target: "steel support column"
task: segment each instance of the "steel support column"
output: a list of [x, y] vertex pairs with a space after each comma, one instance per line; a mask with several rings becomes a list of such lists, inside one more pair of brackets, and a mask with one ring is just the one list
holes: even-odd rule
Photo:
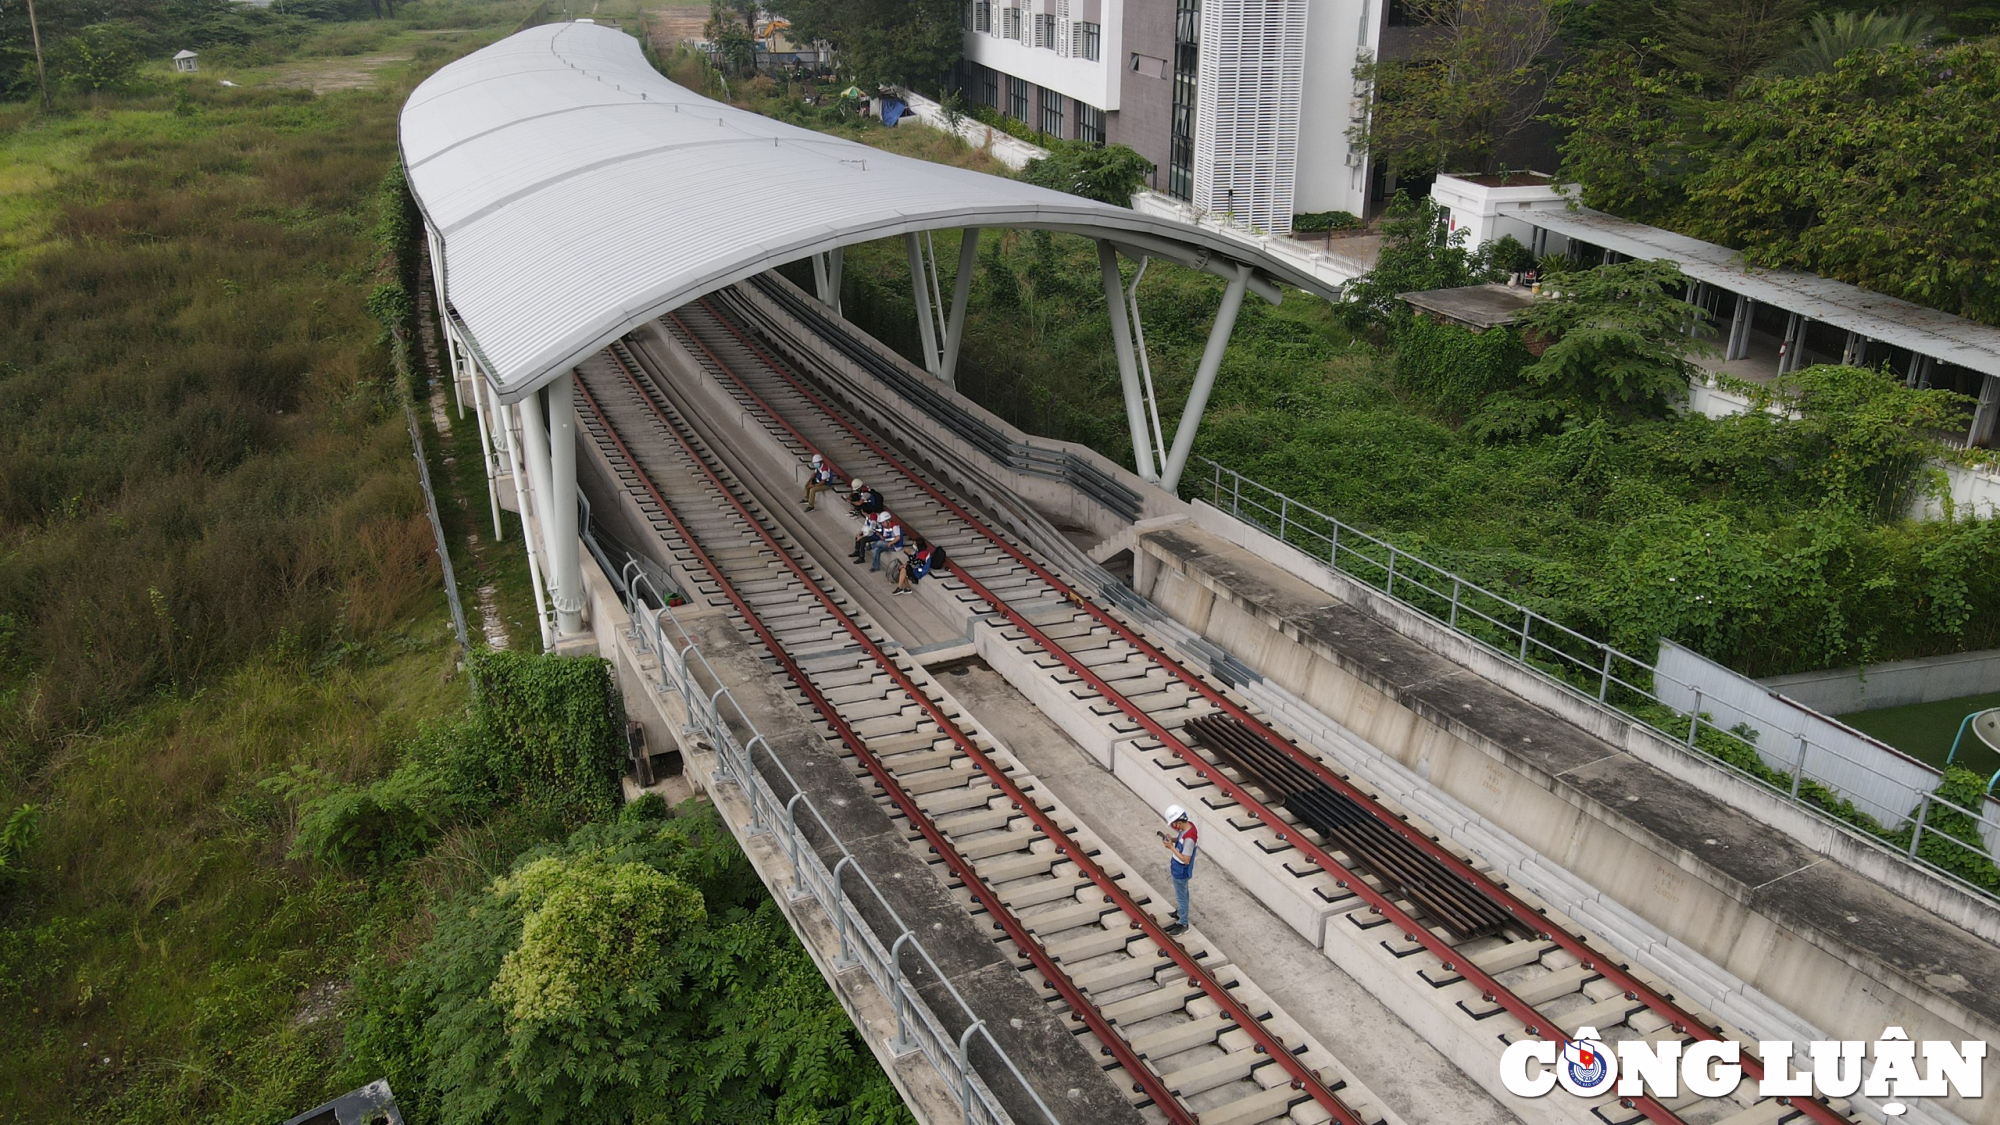
[[1114, 350], [1119, 369], [1136, 469], [1143, 480], [1156, 481], [1160, 480], [1148, 431], [1145, 408], [1130, 327], [1126, 318], [1125, 292], [1119, 269], [1117, 252], [1110, 242], [1099, 239], [1097, 246]]
[[1983, 447], [1990, 442], [1995, 428], [1996, 408], [2000, 408], [2000, 378], [1993, 375], [1983, 375], [1981, 381], [1978, 402], [1967, 436], [1967, 448]]
[[1744, 294], [1737, 294], [1734, 309], [1728, 346], [1725, 355], [1725, 360], [1735, 360], [1745, 358], [1749, 350], [1749, 338], [1756, 302]]
[[932, 310], [928, 273], [921, 239], [918, 233], [912, 232], [905, 235], [906, 250], [909, 264], [915, 305], [924, 356], [924, 368], [933, 375], [941, 376], [936, 322]]
[[1247, 288], [1252, 269], [1249, 264], [1239, 264], [1237, 276], [1226, 289], [1206, 346], [1167, 461], [1161, 486], [1169, 492], [1174, 492], [1191, 451], [1201, 418], [1214, 385], [1224, 353]]
[[[552, 600], [555, 592], [556, 558], [560, 545], [554, 540], [551, 516], [553, 490], [549, 435], [539, 392], [530, 392], [516, 404], [521, 426], [520, 439], [526, 458], [529, 475], [529, 496], [533, 505], [533, 513], [540, 532], [537, 541], [544, 564], [544, 581]], [[528, 512], [523, 509], [524, 527]]]
[[968, 227], [963, 230], [950, 311], [941, 360], [941, 378], [946, 384], [955, 386], [956, 369], [962, 338], [971, 282], [975, 268], [980, 228]]
[[574, 636], [582, 631], [582, 612], [585, 602], [581, 573], [576, 464], [576, 421], [573, 403], [573, 381], [567, 372], [547, 387], [551, 460], [551, 485], [546, 519], [552, 542], [551, 565], [558, 630], [563, 637]]
[[[480, 432], [483, 462], [487, 482], [495, 543], [504, 539], [496, 476], [496, 458], [493, 439], [488, 417], [487, 398], [482, 381], [475, 373], [472, 391], [475, 409], [475, 420]], [[452, 334], [447, 323], [446, 336], [449, 341]]]
[[528, 429], [524, 410], [517, 405], [511, 412], [499, 403], [497, 391], [488, 387], [504, 428], [518, 512], [522, 520], [524, 545], [529, 563], [531, 588], [536, 604], [536, 617], [544, 650], [551, 648], [553, 639], [546, 611], [543, 581], [535, 535], [528, 530], [527, 520], [529, 509], [520, 447], [527, 444]]

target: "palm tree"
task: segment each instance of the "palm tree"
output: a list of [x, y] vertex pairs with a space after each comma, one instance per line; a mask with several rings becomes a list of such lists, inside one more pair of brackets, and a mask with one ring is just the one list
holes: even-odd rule
[[1816, 13], [1811, 18], [1807, 34], [1799, 44], [1769, 68], [1769, 73], [1787, 76], [1803, 76], [1832, 72], [1839, 60], [1860, 51], [1880, 51], [1897, 46], [1921, 47], [1927, 44], [1935, 28], [1929, 16], [1907, 12], [1888, 14], [1873, 10], [1866, 13], [1845, 11], [1832, 14]]

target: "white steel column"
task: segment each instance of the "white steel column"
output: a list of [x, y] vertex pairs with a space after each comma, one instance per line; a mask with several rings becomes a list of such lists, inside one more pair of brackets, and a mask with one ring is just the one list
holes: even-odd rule
[[975, 268], [980, 228], [968, 227], [963, 230], [948, 324], [941, 362], [941, 378], [946, 384], [955, 386], [955, 377], [969, 295], [970, 286]]
[[1137, 292], [1151, 259], [1142, 255], [1130, 289], [1126, 293], [1129, 320], [1133, 333], [1136, 355], [1142, 379], [1147, 415], [1156, 455], [1161, 458], [1160, 471], [1164, 473], [1164, 459], [1168, 448], [1159, 414], [1157, 396], [1150, 366], [1149, 355], [1144, 335], [1142, 318], [1137, 297]]
[[546, 522], [550, 530], [554, 595], [559, 634], [570, 637], [582, 631], [582, 611], [585, 603], [579, 555], [578, 494], [575, 459], [576, 439], [573, 380], [567, 371], [547, 388], [551, 455], [551, 490]]
[[925, 369], [933, 375], [941, 375], [938, 359], [938, 343], [935, 319], [931, 309], [930, 288], [921, 240], [917, 233], [912, 232], [905, 235], [906, 248], [923, 351]]
[[1110, 329], [1122, 383], [1129, 429], [1134, 451], [1135, 467], [1142, 479], [1156, 482], [1160, 479], [1146, 421], [1140, 381], [1136, 365], [1130, 328], [1127, 322], [1123, 283], [1120, 275], [1116, 250], [1109, 241], [1099, 240], [1097, 244], [1103, 283], [1110, 319]]
[[1725, 353], [1725, 360], [1741, 359], [1747, 356], [1749, 348], [1749, 336], [1756, 302], [1742, 294], [1737, 293], [1728, 344]]
[[1169, 455], [1161, 485], [1168, 492], [1174, 492], [1189, 456], [1198, 427], [1218, 374], [1220, 365], [1246, 290], [1252, 269], [1248, 264], [1239, 264], [1236, 278], [1229, 282], [1218, 311]]
[[1796, 354], [1803, 341], [1804, 319], [1799, 313], [1789, 313], [1784, 338], [1781, 344], [1777, 373], [1781, 375], [1786, 374], [1795, 364]]
[[[544, 650], [551, 648], [553, 640], [545, 604], [543, 581], [535, 535], [527, 529], [529, 508], [520, 446], [525, 445], [528, 432], [524, 411], [518, 407], [510, 411], [499, 403], [497, 391], [489, 388], [495, 408], [501, 419], [505, 435], [518, 512], [522, 520], [524, 545], [528, 558], [531, 588], [536, 603], [536, 617]], [[517, 440], [516, 428], [521, 431]]]
[[[504, 536], [496, 479], [496, 457], [489, 423], [486, 394], [481, 381], [475, 372], [473, 390], [476, 423], [480, 432], [483, 462], [488, 485], [489, 501], [493, 523], [495, 542], [503, 541]], [[447, 324], [446, 337], [450, 340], [451, 332]]]
[[831, 296], [829, 303], [836, 315], [841, 314], [841, 292], [843, 265], [843, 247], [835, 247], [827, 254], [828, 264], [829, 285]]
[[1994, 432], [1996, 417], [1996, 408], [2000, 406], [2000, 377], [1985, 374], [1981, 379], [1977, 405], [1967, 435], [1967, 449], [1979, 447], [1990, 441]]
[[538, 540], [544, 565], [545, 582], [553, 601], [556, 591], [557, 558], [561, 545], [554, 539], [551, 512], [554, 506], [549, 434], [539, 393], [529, 393], [517, 403], [521, 426], [521, 443], [525, 450], [530, 478], [529, 494], [533, 502], [535, 519], [540, 531]]

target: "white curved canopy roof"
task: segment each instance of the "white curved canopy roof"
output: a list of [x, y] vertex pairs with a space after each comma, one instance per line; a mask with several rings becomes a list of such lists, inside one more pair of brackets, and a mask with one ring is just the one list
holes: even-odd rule
[[1202, 229], [1010, 180], [883, 152], [714, 102], [667, 81], [646, 62], [635, 38], [609, 27], [567, 23], [533, 27], [448, 65], [416, 88], [401, 114], [401, 145], [410, 185], [435, 238], [449, 313], [481, 368], [509, 403], [538, 388], [632, 328], [696, 298], [772, 267], [838, 246], [914, 231], [971, 226], [1039, 227], [1109, 238], [1123, 247], [1218, 271], [1235, 262], [1253, 266], [1258, 290], [1275, 299], [1270, 279], [1333, 297], [1322, 282], [1256, 250]]

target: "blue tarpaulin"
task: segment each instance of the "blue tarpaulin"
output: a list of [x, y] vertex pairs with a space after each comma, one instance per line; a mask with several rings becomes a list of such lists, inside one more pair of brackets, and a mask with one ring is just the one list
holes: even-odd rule
[[886, 125], [893, 126], [897, 124], [901, 116], [909, 112], [908, 106], [905, 101], [893, 98], [882, 98], [881, 103], [881, 118]]

